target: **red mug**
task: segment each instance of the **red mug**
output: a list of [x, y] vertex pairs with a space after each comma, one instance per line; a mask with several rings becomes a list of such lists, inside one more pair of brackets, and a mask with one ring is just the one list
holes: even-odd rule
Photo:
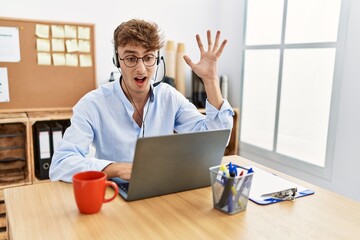
[[[73, 187], [76, 203], [80, 212], [84, 214], [91, 214], [99, 212], [101, 208], [103, 203], [109, 202], [115, 199], [118, 194], [118, 186], [113, 181], [108, 181], [106, 173], [98, 171], [86, 171], [77, 173], [73, 177]], [[114, 195], [109, 198], [105, 198], [105, 195], [107, 186], [113, 187], [114, 191]]]

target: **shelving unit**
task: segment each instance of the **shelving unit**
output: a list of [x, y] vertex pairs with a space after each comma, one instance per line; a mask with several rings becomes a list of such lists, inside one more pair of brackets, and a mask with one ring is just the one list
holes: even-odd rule
[[35, 163], [34, 152], [33, 145], [34, 147], [33, 130], [33, 126], [36, 122], [43, 121], [44, 121], [67, 120], [71, 118], [72, 114], [72, 110], [70, 109], [62, 109], [64, 110], [48, 111], [35, 111], [27, 112], [27, 115], [30, 127], [30, 134], [31, 158], [31, 162], [32, 182], [34, 183], [45, 182], [50, 180], [39, 180], [35, 175]]
[[[30, 125], [26, 113], [22, 112], [18, 112], [14, 113], [0, 113], [0, 172], [1, 176], [0, 187], [0, 240], [7, 240], [7, 232], [6, 209], [3, 193], [4, 188], [20, 186], [32, 183], [31, 156], [31, 144]], [[14, 179], [14, 172], [17, 176]], [[20, 177], [20, 179], [15, 179]]]
[[4, 190], [0, 189], [0, 240], [7, 240], [7, 225], [6, 212], [4, 198], [3, 191]]
[[[38, 180], [35, 175], [34, 163], [33, 134], [33, 130], [32, 126], [37, 122], [42, 121], [67, 120], [71, 118], [72, 112], [71, 108], [62, 108], [64, 109], [49, 110], [45, 110], [37, 111], [33, 110], [28, 112], [16, 112], [12, 113], [8, 112], [0, 112], [0, 126], [3, 132], [12, 130], [6, 130], [11, 127], [16, 126], [15, 130], [19, 128], [19, 124], [22, 124], [24, 129], [23, 136], [19, 133], [7, 134], [2, 137], [3, 141], [0, 141], [0, 151], [8, 151], [2, 155], [6, 156], [6, 161], [12, 158], [11, 153], [8, 149], [20, 149], [15, 146], [6, 146], [9, 145], [13, 145], [13, 140], [9, 137], [15, 136], [23, 137], [23, 146], [25, 166], [24, 167], [25, 178], [20, 180], [8, 181], [9, 182], [0, 181], [0, 189], [18, 186], [47, 181], [45, 180]], [[6, 171], [1, 169], [0, 168], [0, 173]], [[0, 134], [0, 140], [1, 138], [1, 132]], [[0, 163], [2, 162], [0, 158]], [[8, 143], [6, 143], [8, 139]]]
[[[6, 187], [21, 186], [19, 185], [31, 184], [32, 180], [31, 168], [30, 159], [31, 154], [30, 149], [31, 141], [29, 122], [26, 113], [21, 112], [17, 113], [0, 113], [0, 126], [1, 130], [0, 137], [1, 141], [0, 150], [4, 154], [1, 154], [0, 163], [4, 165], [0, 168], [0, 173], [2, 177], [0, 183], [0, 190]], [[24, 176], [22, 179], [16, 179], [12, 180], [12, 176], [4, 173], [9, 173], [12, 171], [7, 171], [7, 166], [13, 162], [21, 162], [22, 160], [26, 163], [22, 168]], [[10, 180], [5, 180], [7, 176]]]

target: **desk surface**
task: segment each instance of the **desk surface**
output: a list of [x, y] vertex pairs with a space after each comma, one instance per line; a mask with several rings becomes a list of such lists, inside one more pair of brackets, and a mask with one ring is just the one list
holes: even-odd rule
[[[213, 208], [211, 187], [130, 202], [125, 202], [119, 195], [114, 201], [104, 204], [100, 212], [93, 215], [83, 215], [78, 213], [72, 190], [72, 184], [60, 182], [48, 182], [27, 186], [5, 189], [5, 198], [10, 235], [12, 240], [23, 239], [87, 239], [232, 239], [343, 239], [359, 239], [360, 233], [360, 203], [346, 198], [326, 190], [266, 168], [237, 156], [224, 157], [224, 162], [232, 161], [244, 166], [256, 166], [275, 173], [297, 183], [314, 190], [316, 194], [298, 199], [293, 202], [283, 202], [265, 206], [261, 206], [249, 201], [246, 211], [233, 215], [227, 215]], [[108, 194], [112, 194], [110, 188]]]

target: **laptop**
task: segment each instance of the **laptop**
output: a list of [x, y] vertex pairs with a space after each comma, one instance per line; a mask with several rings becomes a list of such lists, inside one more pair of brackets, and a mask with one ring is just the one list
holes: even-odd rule
[[229, 138], [230, 133], [230, 129], [224, 129], [222, 130], [217, 130], [169, 135], [161, 136], [140, 138], [137, 140], [133, 162], [132, 172], [130, 181], [126, 181], [120, 178], [111, 178], [119, 187], [119, 193], [125, 200], [129, 201], [147, 198], [194, 189], [204, 187], [210, 186], [210, 179], [209, 168], [221, 163], [225, 148]]

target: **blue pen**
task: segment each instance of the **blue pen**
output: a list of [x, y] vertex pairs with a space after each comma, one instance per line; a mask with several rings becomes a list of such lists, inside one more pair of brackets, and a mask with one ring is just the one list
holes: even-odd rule
[[[231, 191], [228, 196], [228, 212], [230, 213], [234, 211], [234, 204], [233, 200], [235, 197], [236, 199], [238, 194], [236, 189], [235, 188], [234, 183], [234, 179], [231, 179]], [[229, 170], [229, 176], [233, 178], [237, 176], [237, 169], [236, 165], [235, 165], [230, 162], [228, 166]]]
[[229, 174], [231, 177], [235, 177], [237, 174], [237, 170], [236, 165], [234, 165], [230, 162], [228, 166], [229, 168]]
[[220, 168], [220, 170], [224, 173], [225, 177], [224, 184], [224, 188], [221, 196], [219, 201], [218, 201], [217, 205], [220, 209], [226, 206], [226, 204], [228, 208], [228, 212], [230, 212], [230, 214], [233, 210], [233, 205], [232, 201], [233, 197], [232, 189], [236, 190], [235, 189], [233, 185], [234, 180], [232, 178], [230, 175], [229, 170], [231, 169], [228, 170], [225, 165], [221, 165]]

